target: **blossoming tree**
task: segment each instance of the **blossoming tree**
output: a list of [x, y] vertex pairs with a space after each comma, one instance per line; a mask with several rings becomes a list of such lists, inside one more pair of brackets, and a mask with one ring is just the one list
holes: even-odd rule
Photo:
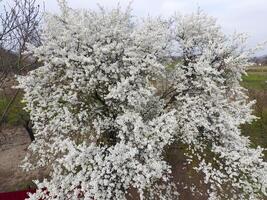
[[[174, 143], [186, 146], [189, 166], [194, 160], [194, 169], [204, 176], [204, 180], [209, 186], [208, 194], [210, 199], [230, 198], [235, 199], [258, 199], [266, 195], [267, 177], [267, 164], [263, 161], [262, 148], [252, 149], [248, 139], [241, 135], [239, 126], [254, 119], [251, 113], [251, 107], [244, 90], [239, 84], [250, 54], [242, 49], [244, 40], [241, 34], [230, 38], [224, 35], [213, 19], [200, 12], [186, 16], [175, 15], [170, 21], [150, 18], [138, 23], [132, 19], [130, 7], [124, 11], [119, 8], [111, 10], [100, 8], [99, 12], [88, 10], [74, 10], [68, 7], [65, 1], [60, 1], [61, 15], [47, 15], [47, 22], [42, 36], [43, 45], [37, 48], [29, 45], [29, 50], [42, 62], [43, 66], [18, 79], [19, 85], [25, 92], [24, 99], [34, 125], [36, 139], [29, 147], [30, 153], [25, 159], [23, 167], [28, 170], [43, 166], [51, 166], [51, 177], [41, 182], [36, 181], [38, 188], [36, 193], [30, 195], [30, 200], [45, 199], [134, 199], [133, 193], [139, 194], [140, 199], [179, 199], [179, 194], [172, 179], [173, 174], [170, 166], [163, 156], [166, 147]], [[167, 68], [169, 53], [178, 52], [181, 61], [171, 69]], [[161, 79], [168, 83], [166, 87], [160, 87]]]

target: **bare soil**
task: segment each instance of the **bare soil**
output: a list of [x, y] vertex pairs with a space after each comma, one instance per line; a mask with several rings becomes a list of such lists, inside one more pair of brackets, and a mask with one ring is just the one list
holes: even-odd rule
[[46, 176], [48, 172], [44, 169], [40, 169], [35, 171], [27, 172], [24, 171], [19, 167], [27, 152], [27, 148], [31, 142], [29, 137], [26, 131], [23, 127], [14, 127], [10, 128], [6, 127], [1, 129], [0, 136], [0, 192], [17, 191], [36, 187], [35, 186], [32, 180], [42, 178]]

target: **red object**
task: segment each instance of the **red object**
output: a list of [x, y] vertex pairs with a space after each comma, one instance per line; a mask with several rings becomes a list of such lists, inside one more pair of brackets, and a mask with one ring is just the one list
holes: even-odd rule
[[26, 190], [24, 191], [10, 192], [0, 193], [0, 200], [25, 200], [25, 198], [29, 198], [28, 197], [27, 193], [29, 192], [33, 193], [36, 191], [34, 190]]

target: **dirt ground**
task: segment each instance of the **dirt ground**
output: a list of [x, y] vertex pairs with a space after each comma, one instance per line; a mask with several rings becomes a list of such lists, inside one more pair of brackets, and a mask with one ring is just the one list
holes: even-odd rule
[[0, 192], [17, 191], [31, 188], [35, 187], [31, 180], [41, 178], [43, 177], [48, 173], [43, 169], [26, 173], [22, 170], [19, 166], [21, 162], [25, 156], [27, 148], [30, 143], [30, 139], [26, 131], [23, 127], [14, 127], [10, 128], [2, 128], [0, 135]]

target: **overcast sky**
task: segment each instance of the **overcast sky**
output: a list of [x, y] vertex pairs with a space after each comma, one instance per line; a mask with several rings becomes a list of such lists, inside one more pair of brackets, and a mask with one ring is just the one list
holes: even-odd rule
[[[133, 0], [132, 6], [134, 14], [138, 16], [155, 15], [169, 16], [170, 15], [177, 11], [184, 13], [190, 13], [194, 11], [199, 7], [209, 14], [217, 18], [218, 22], [226, 33], [241, 32], [246, 32], [250, 37], [249, 42], [249, 46], [252, 46], [267, 40], [267, 0]], [[122, 7], [127, 6], [131, 0], [68, 0], [70, 6], [74, 8], [84, 8], [97, 9], [97, 3], [108, 8], [115, 7], [119, 2]], [[45, 0], [46, 11], [57, 12], [58, 8], [56, 0]], [[264, 51], [259, 53], [258, 55], [263, 54], [267, 54], [267, 47]], [[42, 0], [38, 0], [39, 2], [43, 2]]]

